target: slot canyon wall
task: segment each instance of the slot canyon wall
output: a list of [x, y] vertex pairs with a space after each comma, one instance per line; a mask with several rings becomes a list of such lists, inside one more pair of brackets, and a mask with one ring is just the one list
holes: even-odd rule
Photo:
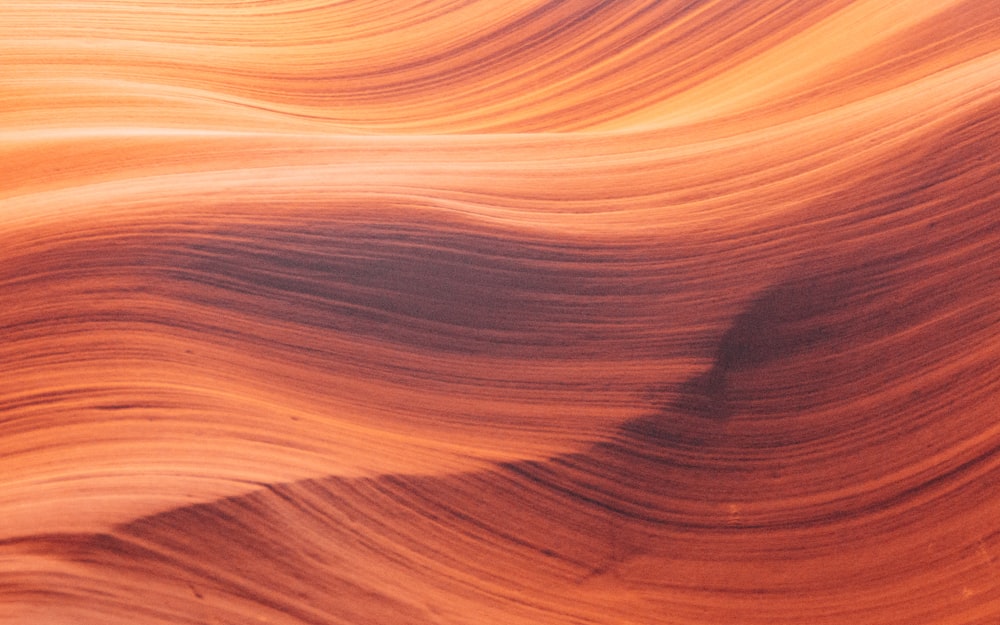
[[1000, 3], [995, 0], [454, 0], [90, 1], [6, 0], [0, 6], [0, 606], [0, 624], [40, 625], [412, 625], [997, 624], [1000, 611]]

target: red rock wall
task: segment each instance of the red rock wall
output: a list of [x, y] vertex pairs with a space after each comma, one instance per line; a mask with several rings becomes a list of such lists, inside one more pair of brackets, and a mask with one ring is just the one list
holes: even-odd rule
[[192, 624], [642, 624], [994, 624], [1000, 616], [1000, 3], [990, 0], [635, 1], [631, 0], [148, 2], [19, 0], [0, 4], [0, 421], [0, 624]]

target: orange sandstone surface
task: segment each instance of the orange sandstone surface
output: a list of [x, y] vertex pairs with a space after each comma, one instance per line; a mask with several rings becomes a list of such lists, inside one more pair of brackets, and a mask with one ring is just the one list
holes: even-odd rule
[[582, 0], [100, 1], [6, 0], [0, 7], [0, 469], [0, 623], [14, 625], [419, 625], [996, 624], [1000, 608], [1000, 3], [994, 0]]

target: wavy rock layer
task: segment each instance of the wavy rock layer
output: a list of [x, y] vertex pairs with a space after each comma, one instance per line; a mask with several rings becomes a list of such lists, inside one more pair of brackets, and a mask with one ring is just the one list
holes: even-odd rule
[[443, 1], [100, 2], [71, 4], [32, 0], [0, 6], [0, 154], [0, 379], [0, 623], [417, 624], [995, 623], [1000, 616], [1000, 50], [1000, 3], [989, 1]]

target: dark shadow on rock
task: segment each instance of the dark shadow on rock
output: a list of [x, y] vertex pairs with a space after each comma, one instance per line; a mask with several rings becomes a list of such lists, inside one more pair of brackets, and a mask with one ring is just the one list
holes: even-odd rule
[[718, 443], [722, 434], [720, 428], [737, 415], [740, 406], [752, 401], [765, 385], [788, 381], [769, 379], [775, 372], [765, 370], [783, 360], [808, 353], [827, 343], [850, 339], [853, 333], [866, 334], [867, 320], [852, 317], [850, 309], [864, 293], [845, 277], [812, 277], [786, 281], [763, 291], [737, 315], [718, 341], [712, 365], [708, 370], [688, 380], [670, 393], [674, 398], [655, 414], [633, 420], [622, 426], [623, 436], [649, 444], [688, 448]]

